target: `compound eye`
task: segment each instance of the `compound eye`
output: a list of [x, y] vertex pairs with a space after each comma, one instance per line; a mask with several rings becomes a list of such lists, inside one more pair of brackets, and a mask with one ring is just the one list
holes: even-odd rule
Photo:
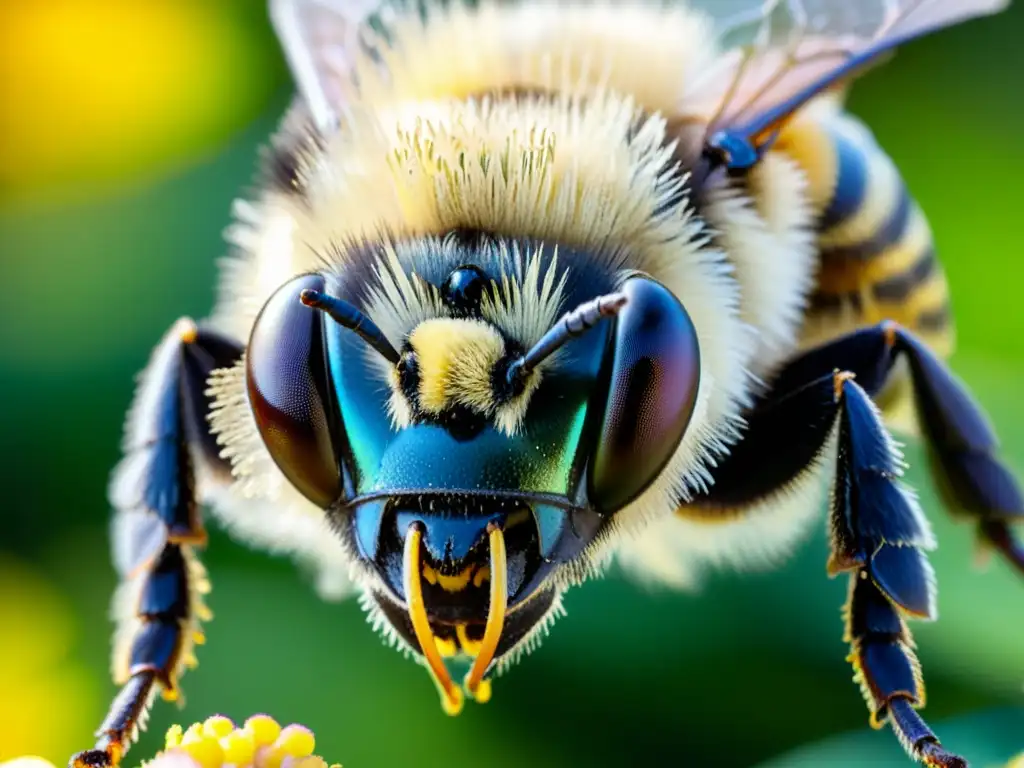
[[323, 292], [324, 277], [316, 275], [302, 275], [285, 284], [268, 300], [256, 320], [247, 349], [246, 376], [249, 399], [261, 436], [273, 460], [292, 484], [311, 501], [325, 509], [340, 498], [343, 482], [331, 424], [337, 417], [326, 368], [322, 313], [301, 303], [300, 293], [307, 289]]
[[690, 421], [696, 403], [700, 374], [700, 352], [695, 327], [682, 304], [667, 288], [649, 278], [635, 277], [626, 281], [621, 290], [629, 299], [617, 317], [610, 355], [604, 367], [608, 391], [597, 441], [591, 456], [588, 492], [592, 504], [604, 514], [618, 511], [639, 496], [657, 477], [674, 454]]

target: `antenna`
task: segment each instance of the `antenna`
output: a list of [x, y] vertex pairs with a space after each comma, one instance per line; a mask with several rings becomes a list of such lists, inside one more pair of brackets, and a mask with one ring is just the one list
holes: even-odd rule
[[377, 325], [366, 315], [350, 303], [312, 289], [304, 289], [300, 295], [300, 300], [305, 305], [324, 312], [339, 324], [353, 331], [392, 364], [397, 365], [400, 359], [400, 355], [391, 344]]
[[520, 391], [525, 379], [541, 363], [572, 339], [583, 335], [604, 318], [616, 316], [628, 300], [626, 294], [619, 292], [600, 296], [579, 306], [566, 314], [530, 349], [521, 357], [511, 363], [507, 371], [507, 379], [514, 391]]

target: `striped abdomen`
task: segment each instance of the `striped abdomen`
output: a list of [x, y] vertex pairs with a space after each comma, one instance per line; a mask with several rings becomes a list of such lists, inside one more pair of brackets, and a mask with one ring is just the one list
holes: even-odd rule
[[809, 181], [809, 194], [818, 212], [818, 244], [820, 260], [815, 290], [809, 298], [804, 334], [805, 343], [815, 344], [859, 326], [892, 319], [916, 333], [941, 355], [949, 355], [954, 341], [947, 280], [935, 254], [931, 230], [922, 210], [912, 198], [894, 164], [860, 122], [842, 112], [810, 115], [795, 122], [780, 138], [779, 149], [791, 155], [806, 171]]

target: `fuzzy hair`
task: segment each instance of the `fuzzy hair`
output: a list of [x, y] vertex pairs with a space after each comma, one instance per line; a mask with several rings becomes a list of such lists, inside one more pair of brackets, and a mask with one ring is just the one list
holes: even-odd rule
[[524, 268], [522, 253], [518, 248], [514, 248], [512, 256], [513, 270], [503, 273], [500, 281], [493, 284], [490, 292], [484, 294], [481, 310], [484, 318], [497, 327], [508, 337], [518, 340], [524, 348], [528, 348], [540, 340], [555, 323], [561, 308], [568, 272], [563, 271], [559, 280], [555, 282], [558, 271], [557, 249], [541, 279], [541, 260], [538, 253], [532, 254]]
[[[711, 19], [691, 8], [658, 0], [597, 0], [589, 2], [534, 0], [510, 3], [487, 0], [473, 4], [460, 0], [442, 4], [436, 0], [400, 0], [392, 4], [398, 12], [388, 26], [389, 41], [355, 62], [362, 104], [375, 111], [382, 104], [464, 99], [507, 86], [536, 90], [589, 93], [609, 87], [631, 96], [648, 111], [675, 115], [684, 96], [702, 82], [719, 60]], [[402, 11], [419, 5], [412, 13]]]
[[533, 653], [547, 636], [555, 622], [566, 615], [566, 610], [563, 605], [563, 593], [559, 590], [554, 596], [550, 606], [541, 619], [534, 624], [513, 648], [508, 651], [496, 662], [496, 675], [502, 675], [523, 658]]
[[[625, 99], [609, 95], [599, 99], [518, 104], [451, 104], [449, 126], [422, 122], [416, 131], [397, 130], [390, 147], [362, 148], [356, 140], [350, 152], [366, 167], [375, 156], [383, 162], [364, 180], [355, 174], [348, 185], [337, 185], [325, 203], [311, 202], [312, 210], [348, 212], [333, 234], [317, 240], [328, 228], [323, 221], [308, 231], [296, 221], [292, 257], [332, 251], [331, 242], [366, 237], [368, 228], [409, 235], [436, 235], [458, 228], [474, 228], [577, 245], [613, 260], [608, 269], [646, 272], [670, 288], [683, 302], [694, 321], [704, 362], [693, 422], [667, 469], [646, 495], [617, 516], [623, 521], [668, 514], [680, 498], [687, 498], [707, 484], [707, 465], [736, 437], [740, 410], [747, 403], [750, 381], [747, 371], [753, 335], [738, 317], [740, 290], [722, 253], [712, 246], [684, 197], [677, 194], [682, 183], [665, 140], [663, 119], [654, 116], [635, 129], [635, 111]], [[230, 454], [239, 458], [235, 473], [244, 478], [256, 452], [262, 452], [251, 430], [222, 427]], [[394, 194], [383, 197], [357, 190], [363, 180], [380, 184], [380, 178], [391, 178]], [[331, 158], [330, 177], [348, 178], [343, 168], [332, 167], [349, 155]], [[261, 293], [268, 294], [277, 285], [264, 285]], [[244, 438], [248, 451], [236, 449]], [[385, 316], [384, 325], [400, 322]], [[272, 225], [281, 226], [274, 213]]]
[[[433, 293], [415, 277], [417, 260], [437, 251], [423, 244], [455, 230], [481, 230], [588, 250], [623, 278], [636, 271], [650, 275], [678, 295], [694, 322], [703, 359], [698, 395], [690, 427], [664, 471], [641, 497], [619, 513], [607, 534], [590, 548], [584, 562], [564, 569], [556, 577], [558, 589], [600, 570], [626, 535], [641, 533], [653, 519], [677, 522], [671, 513], [710, 483], [708, 468], [740, 436], [741, 412], [750, 403], [755, 377], [794, 342], [810, 248], [805, 230], [807, 211], [764, 202], [771, 194], [802, 194], [801, 174], [781, 157], [761, 171], [753, 199], [728, 191], [712, 204], [714, 233], [695, 217], [665, 118], [685, 112], [685, 95], [708, 76], [718, 57], [708, 21], [688, 9], [655, 2], [546, 3], [537, 1], [512, 4], [482, 3], [479, 8], [428, 3], [425, 15], [403, 15], [388, 28], [388, 43], [359, 65], [360, 93], [340, 131], [321, 140], [319, 154], [300, 163], [302, 196], [268, 188], [256, 202], [238, 202], [228, 237], [235, 250], [225, 265], [214, 325], [239, 338], [247, 339], [257, 312], [274, 290], [296, 274], [325, 267], [344, 272], [350, 265], [349, 243], [382, 243], [379, 268], [369, 294], [374, 319], [394, 343], [426, 319], [445, 316]], [[217, 404], [212, 423], [235, 469], [235, 497], [282, 509], [277, 530], [322, 513], [291, 488], [264, 448], [246, 401], [243, 366], [218, 374], [212, 388]], [[520, 336], [537, 336], [556, 312], [568, 273], [540, 272], [524, 254], [511, 254], [509, 278], [484, 305], [495, 324]], [[258, 544], [309, 553], [320, 566], [340, 573], [345, 567], [343, 548], [287, 536], [277, 541], [246, 520], [239, 503], [216, 509], [232, 528]], [[768, 296], [766, 278], [772, 260], [785, 256], [788, 291]], [[304, 121], [292, 114], [283, 131], [303, 131]], [[500, 96], [504, 88], [540, 94], [523, 98]], [[360, 568], [355, 578], [374, 578]]]
[[350, 594], [357, 579], [356, 561], [347, 550], [342, 540], [331, 530], [323, 511], [303, 497], [285, 477], [271, 457], [260, 437], [245, 389], [245, 357], [234, 366], [215, 371], [210, 380], [209, 394], [215, 399], [210, 417], [211, 431], [225, 447], [221, 455], [232, 463], [235, 480], [231, 486], [206, 485], [203, 501], [210, 503], [219, 520], [233, 536], [272, 553], [292, 556], [313, 573], [318, 593], [326, 599], [337, 600]]
[[481, 320], [456, 318], [437, 318], [420, 323], [410, 334], [409, 344], [416, 352], [420, 377], [419, 396], [420, 406], [425, 412], [436, 414], [456, 403], [487, 413], [493, 408], [491, 373], [505, 352], [504, 340], [493, 326]]
[[616, 563], [628, 574], [649, 586], [666, 585], [679, 590], [693, 591], [699, 588], [703, 572], [709, 569], [727, 567], [739, 570], [756, 570], [774, 567], [784, 560], [809, 534], [819, 516], [835, 469], [838, 428], [834, 428], [831, 437], [814, 462], [789, 484], [754, 505], [728, 513], [705, 514], [698, 508], [681, 507], [677, 514], [652, 523], [636, 540], [623, 543], [616, 555]]
[[[492, 257], [501, 274], [484, 293], [481, 309], [482, 317], [503, 332], [506, 337], [516, 340], [525, 347], [533, 346], [554, 323], [561, 308], [568, 272], [558, 270], [557, 249], [541, 275], [543, 262], [539, 250], [525, 255], [518, 244], [498, 241], [481, 247], [498, 250]], [[400, 347], [416, 326], [428, 319], [448, 317], [451, 313], [442, 302], [436, 287], [419, 278], [418, 271], [433, 258], [451, 262], [458, 244], [454, 237], [428, 237], [423, 239], [395, 243], [383, 242], [373, 270], [377, 282], [368, 287], [368, 315], [379, 320], [378, 325], [394, 346]]]
[[[394, 347], [399, 348], [414, 328], [428, 319], [448, 316], [448, 312], [441, 300], [436, 287], [419, 278], [416, 272], [416, 266], [429, 252], [418, 243], [395, 243], [384, 241], [373, 269], [377, 281], [368, 287], [368, 312]], [[375, 353], [372, 357], [388, 370], [394, 367]]]
[[768, 153], [749, 176], [750, 192], [727, 182], [710, 185], [703, 213], [735, 267], [738, 281], [742, 287], [741, 317], [750, 326], [758, 329], [757, 346], [751, 367], [754, 375], [763, 376], [791, 355], [798, 345], [798, 333], [803, 320], [807, 297], [813, 285], [817, 261], [812, 207], [806, 202], [806, 179], [801, 168], [783, 154]]
[[[421, 366], [421, 395], [427, 395], [428, 411], [440, 412], [448, 401], [471, 406], [493, 418], [499, 429], [510, 435], [516, 432], [524, 419], [529, 401], [545, 370], [560, 358], [557, 352], [542, 363], [527, 382], [525, 391], [513, 400], [495, 407], [489, 372], [505, 348], [502, 336], [517, 341], [524, 349], [533, 346], [555, 323], [562, 305], [568, 272], [558, 270], [557, 248], [544, 270], [539, 249], [525, 257], [518, 243], [495, 242], [483, 247], [497, 249], [494, 257], [501, 274], [484, 293], [480, 309], [485, 323], [470, 324], [450, 318], [450, 311], [441, 301], [436, 287], [418, 278], [416, 270], [430, 259], [448, 259], [456, 246], [455, 238], [447, 237], [384, 245], [374, 271], [378, 282], [369, 287], [369, 316], [379, 319], [382, 331], [397, 348], [407, 341], [414, 347], [428, 343], [428, 329], [446, 329], [452, 333], [429, 331], [430, 341], [425, 351], [435, 361], [447, 360], [436, 376]], [[370, 349], [368, 356], [391, 391], [388, 406], [393, 425], [398, 429], [411, 423], [413, 411], [401, 390], [396, 368]], [[492, 329], [487, 351], [478, 342], [462, 350], [457, 347], [484, 332], [478, 325]], [[460, 334], [457, 329], [471, 331], [476, 327], [476, 333]], [[465, 371], [459, 362], [470, 364]], [[449, 319], [449, 326], [437, 324]]]

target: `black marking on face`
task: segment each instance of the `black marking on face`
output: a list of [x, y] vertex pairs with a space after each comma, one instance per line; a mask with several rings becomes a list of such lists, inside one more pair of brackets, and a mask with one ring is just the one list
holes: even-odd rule
[[433, 423], [446, 429], [456, 440], [463, 441], [470, 440], [479, 435], [488, 424], [488, 417], [474, 409], [461, 403], [452, 403], [438, 413], [428, 413], [422, 409], [419, 395], [420, 375], [416, 353], [408, 347], [403, 353], [398, 366], [399, 387], [411, 410], [413, 421], [419, 423]]
[[495, 405], [503, 405], [522, 395], [526, 386], [526, 379], [509, 378], [509, 371], [513, 363], [523, 357], [527, 351], [523, 345], [516, 341], [506, 337], [505, 342], [506, 353], [494, 366], [491, 376], [491, 387]]
[[399, 385], [402, 393], [415, 412], [419, 410], [419, 388], [420, 378], [416, 353], [411, 348], [407, 348], [403, 353], [398, 364]]
[[487, 416], [465, 405], [458, 403], [454, 403], [439, 413], [428, 416], [420, 415], [420, 420], [433, 422], [446, 429], [453, 438], [461, 442], [471, 440], [482, 432], [488, 424]]

